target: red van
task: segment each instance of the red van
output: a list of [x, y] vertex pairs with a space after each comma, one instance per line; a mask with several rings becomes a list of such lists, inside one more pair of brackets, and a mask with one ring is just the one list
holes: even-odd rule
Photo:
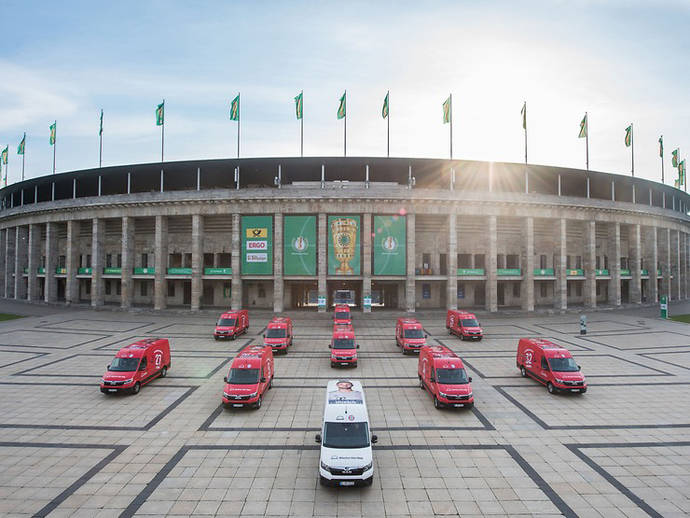
[[217, 322], [214, 332], [214, 339], [217, 340], [221, 338], [230, 338], [233, 340], [240, 334], [247, 332], [249, 325], [248, 310], [239, 310], [237, 311], [231, 311], [221, 314]]
[[483, 336], [483, 331], [476, 317], [473, 313], [457, 310], [447, 310], [446, 328], [449, 329], [449, 334], [455, 334], [463, 340], [476, 340], [481, 341]]
[[222, 402], [225, 407], [235, 407], [252, 406], [256, 409], [261, 407], [264, 393], [271, 388], [274, 375], [274, 366], [272, 348], [268, 346], [256, 345], [249, 345], [240, 351], [238, 355], [233, 359], [228, 376], [224, 378], [225, 386], [223, 391]]
[[274, 352], [283, 351], [286, 355], [288, 347], [292, 345], [293, 337], [293, 327], [291, 319], [288, 317], [274, 317], [268, 324], [266, 330], [263, 336], [265, 346], [270, 346]]
[[118, 351], [113, 360], [108, 366], [100, 384], [101, 393], [109, 394], [127, 390], [136, 395], [140, 390], [141, 386], [158, 377], [165, 377], [171, 366], [170, 348], [168, 339], [156, 338], [142, 340], [127, 346]]
[[333, 319], [335, 324], [352, 324], [350, 309], [348, 305], [343, 304], [335, 305]]
[[427, 336], [424, 332], [422, 324], [414, 318], [407, 318], [403, 317], [397, 319], [396, 328], [396, 345], [401, 348], [403, 354], [410, 352], [419, 352], [420, 348], [425, 345]]
[[523, 377], [532, 377], [547, 387], [549, 393], [560, 391], [573, 392], [582, 394], [587, 391], [586, 380], [572, 356], [568, 350], [545, 339], [523, 338], [519, 340], [516, 363]]
[[360, 346], [355, 343], [355, 335], [352, 329], [347, 330], [339, 329], [334, 327], [331, 343], [329, 345], [331, 352], [331, 367], [340, 366], [348, 366], [357, 367], [357, 350]]
[[444, 346], [432, 346], [426, 345], [421, 348], [418, 364], [418, 375], [421, 389], [426, 390], [433, 396], [434, 406], [438, 409], [444, 406], [472, 408], [474, 404], [473, 393], [471, 385], [472, 378], [468, 377], [462, 361], [453, 351]]

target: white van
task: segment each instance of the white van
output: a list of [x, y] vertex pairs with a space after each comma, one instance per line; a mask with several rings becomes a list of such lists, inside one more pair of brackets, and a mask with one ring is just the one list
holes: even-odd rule
[[373, 481], [373, 460], [371, 444], [377, 442], [377, 435], [370, 435], [369, 418], [361, 382], [348, 380], [330, 380], [327, 386], [322, 433], [315, 438], [316, 442], [321, 444], [320, 455], [320, 482], [324, 485], [351, 486], [364, 484], [371, 485]]

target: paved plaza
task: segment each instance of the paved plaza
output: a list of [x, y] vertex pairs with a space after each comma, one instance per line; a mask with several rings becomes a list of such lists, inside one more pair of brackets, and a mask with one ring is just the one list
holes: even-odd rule
[[[475, 407], [471, 410], [436, 410], [429, 395], [418, 388], [416, 357], [402, 355], [394, 343], [395, 312], [354, 313], [354, 328], [360, 348], [358, 368], [341, 371], [330, 367], [328, 347], [331, 327], [330, 314], [287, 312], [295, 321], [295, 343], [287, 356], [276, 356], [276, 378], [260, 409], [224, 410], [220, 405], [223, 378], [235, 353], [246, 344], [259, 342], [271, 312], [250, 310], [250, 332], [234, 341], [215, 341], [211, 335], [216, 313], [124, 312], [2, 302], [1, 312], [28, 314], [25, 318], [0, 323], [0, 515], [5, 516], [375, 516], [626, 516], [687, 516], [690, 512], [690, 325], [657, 319], [655, 309], [590, 312], [587, 336], [579, 336], [579, 314], [480, 316], [486, 334], [482, 342], [465, 342], [448, 335], [441, 310], [417, 313], [432, 342], [447, 345], [462, 357], [473, 380]], [[340, 377], [359, 379], [364, 384], [373, 431], [380, 438], [374, 449], [375, 476], [372, 488], [324, 488], [318, 482], [319, 449], [313, 438], [320, 426], [327, 380]], [[138, 395], [103, 396], [97, 382], [117, 349], [137, 339], [160, 336], [171, 339], [172, 367], [167, 377], [146, 385]], [[588, 379], [589, 389], [585, 395], [551, 395], [535, 381], [521, 378], [515, 364], [517, 340], [528, 335], [548, 338], [569, 348]]]

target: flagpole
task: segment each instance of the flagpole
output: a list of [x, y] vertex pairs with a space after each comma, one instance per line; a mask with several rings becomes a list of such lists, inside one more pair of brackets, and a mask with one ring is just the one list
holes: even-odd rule
[[22, 155], [22, 181], [24, 181], [25, 175], [24, 173], [25, 169], [25, 153], [26, 143], [25, 139], [26, 137], [26, 133], [24, 132], [23, 140], [24, 144], [24, 147]]
[[300, 94], [301, 104], [300, 130], [300, 156], [303, 157], [303, 126], [304, 116], [303, 103], [304, 105], [303, 96], [303, 89]]
[[390, 103], [389, 90], [386, 97], [387, 101], [387, 111], [386, 115], [387, 123], [387, 156], [389, 159], [390, 155]]
[[240, 123], [241, 117], [240, 113], [241, 111], [240, 92], [238, 92], [238, 97], [237, 95], [238, 103], [238, 116], [237, 123], [238, 121], [237, 132], [237, 157], [239, 160], [240, 154]]
[[634, 177], [634, 132], [633, 123], [631, 123], [631, 169], [632, 177]]
[[165, 109], [164, 105], [165, 103], [165, 99], [163, 99], [163, 120], [161, 126], [161, 163], [165, 162], [164, 161], [164, 136], [165, 116]]
[[103, 114], [101, 110], [101, 116], [99, 128], [99, 168], [102, 168], [102, 118]]
[[347, 132], [346, 130], [347, 126], [346, 121], [347, 123], [347, 106], [346, 89], [344, 93], [345, 104], [344, 125], [344, 157], [346, 157], [346, 140]]
[[664, 169], [663, 150], [663, 134], [660, 138], [661, 144], [661, 150], [660, 154], [661, 164], [661, 176], [662, 184], [664, 184], [665, 183], [664, 178]]
[[56, 143], [57, 139], [56, 132], [57, 134], [56, 125], [56, 120], [54, 121], [55, 133], [53, 145], [53, 174], [55, 174], [56, 168]]
[[449, 138], [450, 142], [449, 141], [450, 147], [450, 158], [452, 161], [453, 157], [452, 147], [453, 141], [453, 136], [452, 138], [453, 130], [453, 119], [452, 98], [452, 94], [453, 93], [449, 94], [449, 100], [450, 122], [450, 140]]
[[589, 163], [588, 142], [589, 133], [588, 122], [588, 112], [586, 112], [585, 117], [586, 126], [585, 127], [586, 133], [585, 138], [586, 136], [586, 170], [589, 171]]
[[528, 161], [527, 139], [527, 119], [526, 104], [526, 100], [524, 103], [524, 111], [525, 109], [524, 118], [524, 128], [525, 148], [525, 165], [527, 165]]

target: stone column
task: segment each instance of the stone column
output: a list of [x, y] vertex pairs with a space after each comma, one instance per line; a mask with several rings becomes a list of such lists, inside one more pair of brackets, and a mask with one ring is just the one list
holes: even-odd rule
[[103, 306], [104, 301], [104, 289], [103, 272], [105, 253], [104, 249], [105, 231], [105, 220], [97, 218], [92, 219], [92, 253], [91, 298], [91, 307]]
[[66, 254], [66, 268], [65, 301], [67, 305], [79, 302], [79, 285], [77, 277], [79, 265], [79, 253], [80, 221], [76, 220], [67, 220], [67, 227]]
[[14, 285], [13, 274], [15, 253], [16, 233], [15, 228], [7, 228], [5, 231], [5, 248], [4, 289], [4, 297], [9, 298], [13, 297]]
[[241, 215], [236, 213], [232, 215], [231, 263], [232, 269], [231, 300], [231, 306], [233, 310], [239, 310], [242, 306], [242, 292], [241, 269], [241, 259], [243, 251], [241, 249]]
[[523, 223], [523, 245], [521, 251], [521, 266], [523, 279], [521, 289], [521, 295], [522, 309], [526, 311], [534, 311], [535, 300], [534, 281], [534, 221], [533, 217], [525, 217]]
[[16, 226], [15, 243], [15, 265], [14, 269], [15, 273], [14, 299], [25, 300], [27, 297], [27, 285], [24, 281], [23, 275], [24, 271], [28, 264], [28, 226]]
[[662, 294], [667, 296], [668, 301], [672, 300], [671, 285], [671, 266], [670, 255], [671, 257], [670, 248], [670, 229], [666, 228], [662, 228], [658, 233], [660, 235], [661, 243], [661, 254], [662, 286]]
[[448, 267], [447, 294], [447, 309], [457, 309], [457, 216], [454, 212], [449, 214], [448, 225], [449, 232], [448, 235], [448, 259], [447, 263]]
[[407, 253], [406, 257], [407, 271], [405, 288], [406, 312], [415, 312], [416, 308], [416, 278], [415, 274], [416, 256], [416, 249], [415, 230], [416, 218], [415, 214], [408, 213], [406, 217], [407, 219]]
[[555, 283], [554, 298], [554, 308], [561, 310], [567, 310], [567, 277], [566, 273], [567, 255], [567, 221], [562, 218], [556, 223], [556, 235], [555, 262], [554, 266], [556, 279]]
[[191, 235], [192, 263], [191, 294], [191, 311], [198, 311], [201, 307], [201, 301], [203, 293], [203, 248], [204, 220], [203, 216], [195, 213], [192, 217], [192, 237]]
[[166, 278], [168, 262], [168, 223], [167, 216], [159, 215], [155, 217], [155, 266], [154, 289], [154, 309], [161, 310], [167, 308], [167, 282]]
[[486, 273], [486, 298], [485, 302], [487, 311], [496, 312], [498, 308], [497, 303], [497, 216], [488, 216], [487, 232]]
[[41, 259], [40, 251], [41, 237], [42, 239], [41, 231], [42, 227], [38, 224], [31, 224], [29, 227], [28, 264], [28, 274], [27, 283], [28, 287], [27, 294], [28, 301], [39, 301], [39, 286], [37, 274]]
[[121, 307], [125, 309], [131, 308], [134, 291], [132, 278], [134, 265], [134, 248], [135, 222], [134, 217], [122, 216], [122, 236], [121, 253], [122, 257], [121, 280]]
[[641, 247], [641, 228], [639, 224], [634, 224], [630, 226], [630, 260], [631, 280], [630, 299], [633, 304], [641, 304]]
[[680, 231], [677, 230], [675, 233], [674, 250], [675, 262], [675, 269], [674, 288], [676, 289], [677, 299], [678, 300], [682, 299], [681, 280], [682, 276], [681, 263], [681, 236]]
[[647, 229], [646, 236], [646, 253], [649, 277], [648, 282], [648, 298], [647, 302], [652, 303], [658, 303], [658, 277], [657, 273], [658, 257], [658, 245], [657, 228], [653, 226]]
[[586, 307], [596, 308], [596, 223], [594, 220], [584, 221], [584, 256], [583, 264], [585, 272], [584, 293], [584, 303]]
[[620, 222], [611, 222], [608, 226], [608, 244], [607, 249], [609, 261], [609, 273], [610, 277], [608, 289], [609, 305], [620, 306], [622, 301], [621, 294], [621, 270], [620, 265], [621, 251]]
[[57, 288], [55, 276], [55, 271], [58, 263], [57, 236], [57, 224], [49, 221], [46, 225], [45, 267], [45, 279], [44, 298], [45, 302], [51, 303], [57, 301]]
[[[362, 240], [362, 272], [363, 276], [362, 297], [371, 297], [372, 271], [372, 238], [371, 234], [372, 230], [372, 213], [364, 213], [362, 220], [362, 228], [361, 232]], [[364, 308], [363, 304], [363, 312], [371, 312], [371, 308]]]
[[6, 280], [5, 272], [7, 261], [7, 252], [6, 247], [7, 241], [7, 237], [8, 229], [1, 229], [0, 232], [0, 295], [6, 298], [7, 294], [5, 290], [7, 285]]
[[682, 282], [683, 298], [686, 299], [688, 298], [688, 234], [684, 232], [680, 235], [682, 235], [682, 245], [683, 263], [682, 272], [683, 280]]
[[[325, 213], [319, 213], [318, 216], [318, 255], [317, 253], [318, 297], [325, 297], [328, 302], [327, 289], [327, 238], [328, 234], [327, 229], [327, 217]], [[319, 307], [318, 312], [325, 312], [328, 307]]]
[[283, 268], [283, 229], [283, 213], [274, 213], [274, 220], [273, 242], [274, 264], [273, 270], [274, 280], [274, 294], [273, 309], [274, 313], [281, 313], [284, 309], [284, 291]]

